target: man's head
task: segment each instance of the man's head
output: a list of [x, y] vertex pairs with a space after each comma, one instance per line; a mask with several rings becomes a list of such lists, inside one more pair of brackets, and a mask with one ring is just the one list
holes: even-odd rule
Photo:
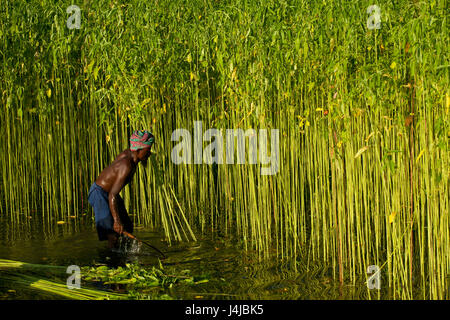
[[151, 153], [151, 148], [153, 144], [155, 139], [151, 132], [144, 130], [136, 130], [130, 138], [130, 150], [137, 151], [138, 158], [143, 164], [145, 166], [149, 157]]

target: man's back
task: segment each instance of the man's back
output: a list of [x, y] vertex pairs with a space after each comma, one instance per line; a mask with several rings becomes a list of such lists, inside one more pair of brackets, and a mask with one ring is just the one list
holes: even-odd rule
[[136, 169], [136, 166], [133, 160], [130, 149], [126, 149], [126, 150], [119, 154], [113, 162], [106, 168], [102, 171], [98, 177], [95, 182], [107, 192], [110, 192], [117, 179], [123, 180], [123, 183], [121, 183], [121, 189], [127, 184], [131, 181]]

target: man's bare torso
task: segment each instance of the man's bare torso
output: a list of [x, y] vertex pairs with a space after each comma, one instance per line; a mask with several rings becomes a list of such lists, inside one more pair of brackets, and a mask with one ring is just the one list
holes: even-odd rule
[[[114, 161], [106, 168], [102, 171], [98, 177], [95, 182], [98, 185], [104, 190], [109, 193], [114, 185], [120, 184], [120, 190], [126, 185], [131, 182], [136, 170], [137, 166], [133, 160], [132, 155], [129, 148], [118, 155]], [[120, 183], [117, 179], [121, 179]]]

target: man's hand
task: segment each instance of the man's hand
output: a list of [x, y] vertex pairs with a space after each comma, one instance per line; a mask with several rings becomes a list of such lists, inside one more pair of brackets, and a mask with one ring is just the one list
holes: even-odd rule
[[120, 236], [123, 232], [124, 230], [122, 223], [120, 221], [116, 220], [114, 223], [113, 227], [114, 231], [118, 233]]
[[133, 173], [133, 168], [129, 161], [122, 159], [121, 162], [121, 166], [117, 165], [116, 171], [113, 173], [116, 175], [111, 187], [108, 193], [108, 202], [111, 214], [114, 221], [113, 230], [120, 235], [123, 233], [124, 229], [121, 219], [119, 217], [119, 203], [122, 203], [119, 193], [126, 183], [127, 178], [129, 178]]

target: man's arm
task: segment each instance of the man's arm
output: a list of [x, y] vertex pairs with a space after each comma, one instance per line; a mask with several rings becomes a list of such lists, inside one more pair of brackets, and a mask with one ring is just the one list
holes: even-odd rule
[[125, 186], [125, 182], [132, 169], [127, 166], [121, 166], [118, 170], [117, 178], [114, 182], [110, 191], [108, 195], [108, 200], [110, 209], [114, 222], [113, 230], [122, 235], [123, 230], [123, 226], [118, 213], [118, 207], [117, 205], [118, 201], [119, 193], [124, 186]]

